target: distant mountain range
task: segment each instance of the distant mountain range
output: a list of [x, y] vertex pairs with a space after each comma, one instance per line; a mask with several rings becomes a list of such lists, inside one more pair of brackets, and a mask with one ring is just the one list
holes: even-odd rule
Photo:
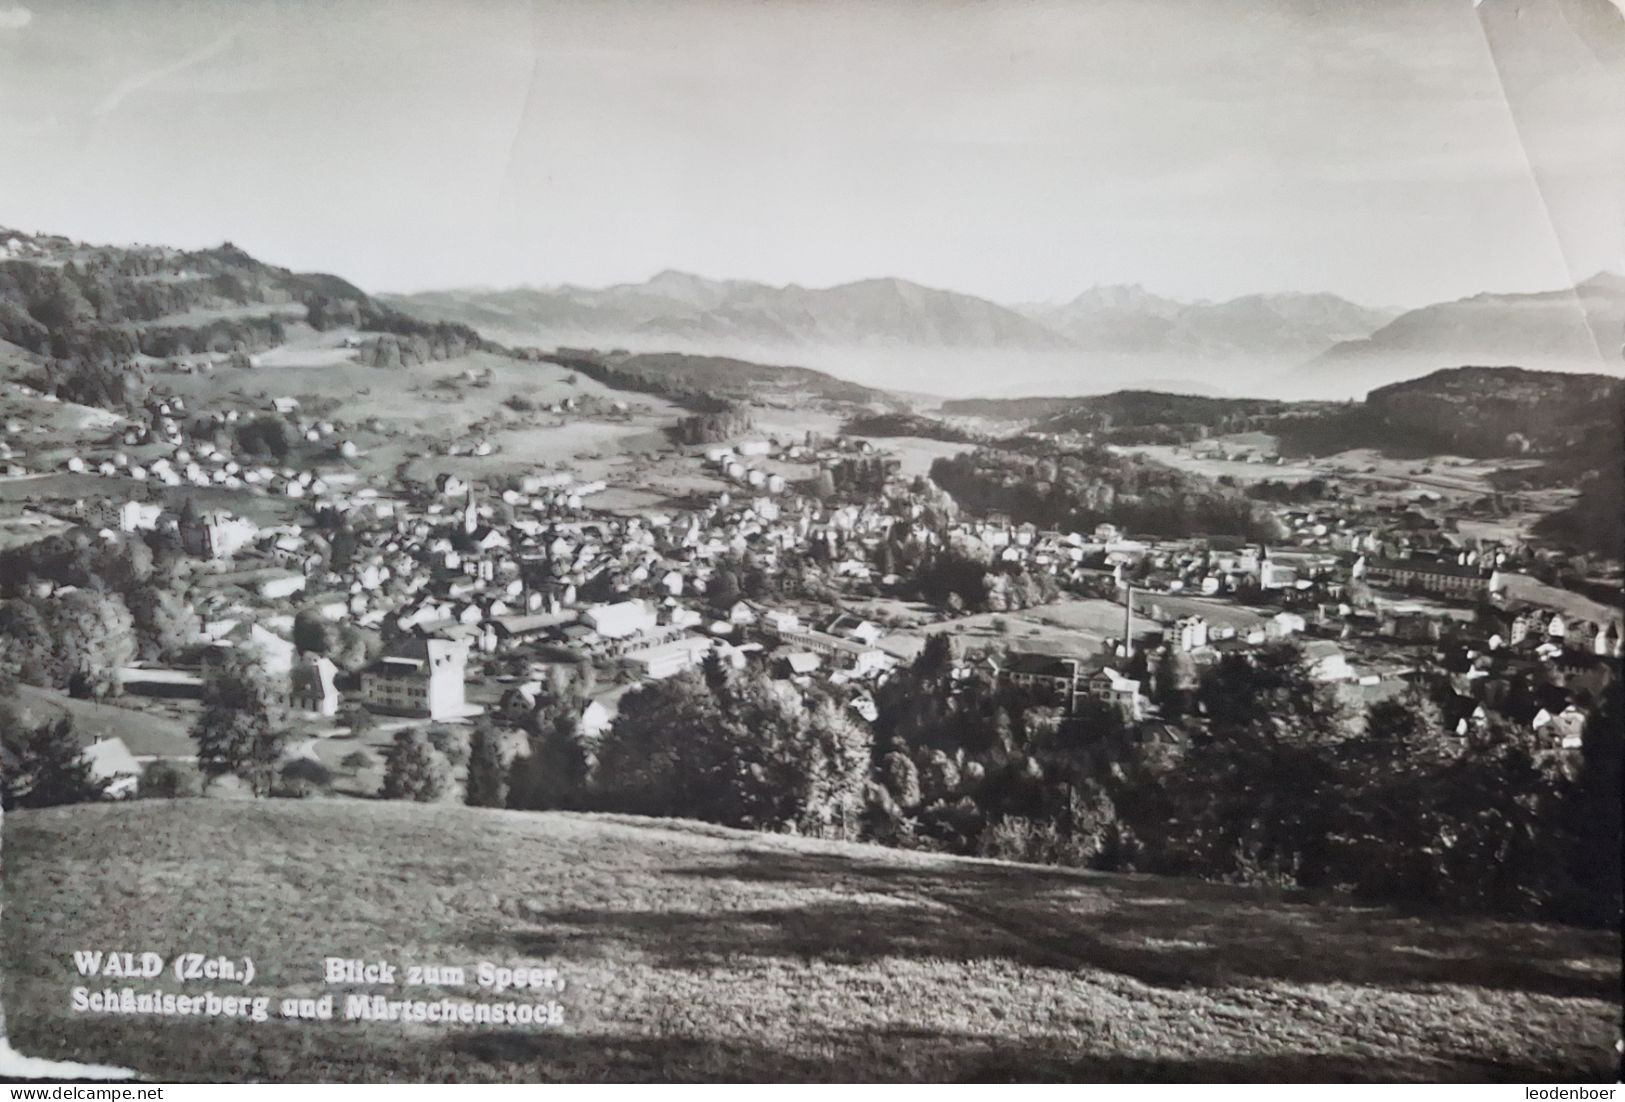
[[1368, 308], [1331, 294], [1254, 294], [1219, 302], [1182, 302], [1152, 294], [1138, 285], [1093, 287], [1064, 305], [1025, 305], [1022, 312], [1060, 333], [1081, 349], [1114, 353], [1180, 355], [1202, 360], [1257, 356], [1311, 356], [1336, 343], [1367, 336], [1390, 320], [1396, 311]]
[[669, 270], [645, 282], [594, 289], [567, 285], [548, 289], [457, 290], [384, 297], [399, 308], [422, 317], [506, 330], [545, 331], [562, 339], [616, 339], [634, 342], [731, 342], [763, 347], [904, 345], [927, 348], [1096, 353], [1206, 359], [1255, 356], [1307, 358], [1340, 341], [1367, 336], [1394, 316], [1394, 312], [1363, 307], [1330, 294], [1249, 295], [1223, 302], [1181, 302], [1154, 295], [1137, 286], [1095, 287], [1066, 303], [1005, 306], [981, 298], [891, 278], [872, 279], [821, 289], [711, 279]]
[[1604, 271], [1568, 290], [1526, 294], [1485, 294], [1406, 311], [1364, 338], [1336, 343], [1295, 374], [1297, 382], [1315, 391], [1334, 384], [1340, 396], [1349, 396], [1444, 367], [1477, 363], [1507, 364], [1537, 369], [1620, 373], [1625, 342], [1625, 277]]
[[593, 289], [570, 286], [496, 291], [459, 290], [390, 297], [399, 308], [434, 320], [454, 320], [506, 330], [543, 330], [564, 339], [609, 339], [669, 345], [674, 342], [716, 345], [720, 342], [767, 347], [903, 344], [922, 347], [987, 348], [1051, 351], [1068, 348], [1067, 339], [1036, 320], [987, 300], [890, 278], [873, 279], [821, 289], [708, 279], [668, 270], [643, 283]]
[[883, 356], [849, 360], [844, 375], [874, 385], [930, 389], [931, 370], [902, 379], [883, 377], [887, 348], [961, 355], [956, 368], [941, 360], [935, 377], [945, 393], [1009, 393], [1023, 361], [1004, 360], [998, 376], [970, 384], [956, 375], [992, 365], [977, 354], [1008, 353], [1046, 362], [1048, 387], [1075, 379], [1079, 393], [1098, 388], [1103, 380], [1136, 387], [1214, 392], [1212, 368], [1225, 366], [1224, 389], [1283, 397], [1356, 397], [1377, 386], [1463, 363], [1504, 363], [1550, 370], [1618, 371], [1625, 330], [1625, 277], [1603, 272], [1570, 290], [1521, 294], [1489, 294], [1403, 311], [1361, 305], [1331, 294], [1251, 294], [1219, 302], [1174, 300], [1133, 285], [1094, 286], [1066, 303], [1009, 305], [887, 277], [819, 289], [707, 278], [669, 270], [645, 282], [597, 288], [570, 286], [500, 290], [465, 289], [379, 297], [394, 307], [422, 319], [465, 323], [501, 340], [786, 357], [817, 363], [819, 354], [858, 349]]
[[[1218, 302], [1180, 302], [1133, 285], [1093, 287], [1065, 303], [1011, 306], [887, 277], [821, 289], [714, 280], [670, 270], [642, 283], [596, 288], [462, 290], [371, 296], [336, 277], [296, 273], [266, 265], [228, 245], [192, 253], [157, 247], [94, 246], [0, 229], [0, 357], [165, 355], [170, 347], [267, 347], [280, 341], [280, 327], [304, 313], [317, 329], [348, 325], [424, 340], [452, 351], [490, 340], [517, 345], [698, 353], [712, 359], [800, 364], [858, 384], [896, 392], [990, 398], [1034, 394], [1079, 395], [1120, 389], [1271, 398], [1354, 398], [1392, 382], [1472, 363], [1625, 375], [1625, 276], [1602, 272], [1565, 291], [1485, 294], [1400, 312], [1363, 306], [1329, 294], [1256, 294]], [[207, 278], [168, 278], [177, 271]]]

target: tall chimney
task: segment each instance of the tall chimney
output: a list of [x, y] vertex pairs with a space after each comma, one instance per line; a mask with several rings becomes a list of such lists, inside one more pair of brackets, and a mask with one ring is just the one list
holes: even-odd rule
[[1130, 582], [1125, 588], [1125, 607], [1123, 653], [1124, 658], [1132, 657], [1133, 651], [1134, 627], [1134, 612], [1132, 604], [1133, 592], [1133, 586]]

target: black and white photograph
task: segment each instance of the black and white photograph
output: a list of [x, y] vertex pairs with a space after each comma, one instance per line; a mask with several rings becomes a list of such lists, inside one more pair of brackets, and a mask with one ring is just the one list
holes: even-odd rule
[[0, 1080], [38, 1085], [763, 1083], [1092, 1084], [1511, 1084], [1527, 1088], [1618, 1083], [1621, 1069], [1621, 770], [1625, 704], [1625, 0], [0, 0]]

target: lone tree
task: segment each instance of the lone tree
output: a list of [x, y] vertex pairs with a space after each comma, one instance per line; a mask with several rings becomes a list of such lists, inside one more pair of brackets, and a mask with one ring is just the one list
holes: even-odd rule
[[334, 647], [333, 629], [318, 610], [308, 608], [300, 611], [295, 617], [293, 628], [293, 642], [300, 652], [321, 655], [328, 655]]
[[1192, 655], [1174, 645], [1160, 658], [1155, 667], [1154, 689], [1165, 719], [1177, 720], [1189, 713], [1200, 682], [1199, 674]]
[[339, 725], [348, 728], [352, 735], [359, 737], [373, 730], [377, 725], [377, 720], [367, 709], [359, 705], [353, 705], [341, 709], [337, 715], [336, 719]]
[[486, 807], [502, 807], [506, 805], [508, 783], [496, 732], [489, 721], [482, 721], [475, 727], [471, 740], [466, 782], [465, 801], [469, 806]]
[[305, 798], [329, 790], [332, 784], [333, 776], [331, 770], [317, 759], [305, 757], [294, 757], [281, 767], [277, 795], [292, 798]]
[[430, 744], [444, 756], [454, 769], [468, 764], [470, 753], [470, 741], [468, 735], [460, 728], [442, 724], [432, 724], [427, 730], [427, 738]]
[[45, 807], [89, 801], [100, 798], [107, 782], [95, 778], [74, 731], [70, 716], [31, 729], [14, 727], [0, 732], [0, 740], [8, 760], [0, 781], [0, 793], [5, 809]]
[[203, 691], [204, 710], [190, 732], [198, 747], [198, 768], [209, 781], [231, 773], [246, 781], [256, 797], [270, 796], [275, 785], [277, 765], [285, 748], [286, 734], [276, 727], [284, 704], [283, 690], [255, 653], [238, 651], [214, 668], [205, 680]]
[[452, 767], [444, 755], [433, 746], [421, 730], [412, 729], [397, 733], [385, 759], [385, 773], [379, 795], [386, 799], [407, 799], [419, 802], [435, 802], [444, 797], [453, 784]]

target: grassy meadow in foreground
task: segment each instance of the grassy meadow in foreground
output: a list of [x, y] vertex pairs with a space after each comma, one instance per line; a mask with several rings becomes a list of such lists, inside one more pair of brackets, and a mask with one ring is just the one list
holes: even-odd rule
[[[154, 1079], [392, 1080], [1041, 1080], [1271, 1079], [1568, 1080], [1611, 1077], [1619, 1009], [1618, 940], [1610, 933], [1399, 911], [1177, 880], [1101, 875], [736, 832], [692, 823], [348, 801], [184, 801], [29, 810], [5, 815], [5, 1016], [19, 1050], [37, 1056], [119, 1063]], [[74, 949], [189, 950], [255, 958], [254, 995], [322, 995], [321, 957], [350, 956], [408, 964], [553, 963], [566, 979], [564, 1028], [269, 1022], [262, 1024], [73, 1014]], [[466, 989], [397, 988], [388, 997], [502, 999], [471, 986]], [[171, 975], [150, 985], [182, 990]]]

